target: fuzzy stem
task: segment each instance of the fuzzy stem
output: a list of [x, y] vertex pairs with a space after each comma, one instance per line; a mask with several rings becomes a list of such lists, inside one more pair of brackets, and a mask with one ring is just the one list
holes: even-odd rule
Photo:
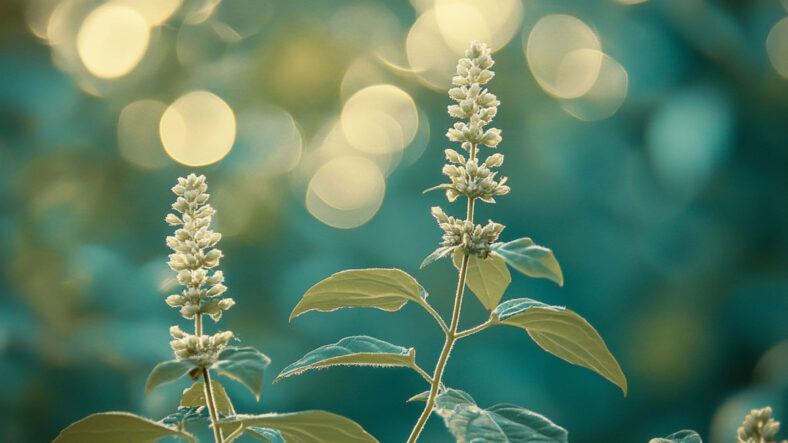
[[204, 381], [204, 388], [206, 400], [210, 415], [215, 439], [216, 443], [223, 443], [223, 439], [221, 430], [218, 426], [218, 419], [217, 408], [212, 390], [211, 381], [208, 368], [205, 368], [203, 373]]
[[[436, 365], [428, 398], [424, 409], [412, 431], [408, 439], [408, 443], [415, 443], [424, 427], [434, 407], [435, 402], [445, 368], [452, 349], [455, 342], [458, 338], [457, 334], [466, 279], [469, 260], [469, 256], [467, 252], [463, 256], [462, 263], [460, 267], [457, 287], [450, 326], [448, 331], [446, 331], [446, 339], [442, 350]], [[468, 198], [466, 220], [473, 222], [474, 212], [474, 198]], [[470, 158], [474, 160], [476, 152], [476, 145], [472, 145], [470, 151]]]

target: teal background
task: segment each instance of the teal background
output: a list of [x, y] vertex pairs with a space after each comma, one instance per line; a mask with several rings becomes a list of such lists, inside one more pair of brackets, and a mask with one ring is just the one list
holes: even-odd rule
[[[503, 130], [504, 171], [513, 192], [479, 208], [477, 220], [493, 219], [506, 225], [503, 240], [527, 236], [552, 249], [564, 269], [565, 287], [515, 274], [505, 297], [529, 297], [575, 310], [597, 328], [629, 379], [629, 397], [599, 376], [542, 352], [520, 329], [498, 327], [458, 343], [443, 381], [468, 392], [484, 407], [497, 403], [515, 403], [545, 415], [568, 430], [573, 442], [640, 442], [681, 429], [697, 429], [711, 443], [732, 443], [735, 429], [750, 408], [772, 405], [778, 419], [788, 420], [788, 81], [778, 75], [767, 58], [764, 42], [771, 27], [788, 14], [777, 1], [652, 1], [628, 7], [611, 1], [528, 1], [521, 31], [495, 56], [497, 75], [489, 87], [503, 101], [494, 124]], [[121, 107], [134, 100], [153, 97], [168, 103], [192, 88], [213, 90], [234, 107], [254, 103], [279, 105], [294, 116], [307, 143], [326, 120], [341, 110], [339, 86], [348, 63], [363, 50], [361, 42], [342, 40], [328, 30], [325, 19], [342, 6], [360, 2], [393, 12], [406, 31], [418, 15], [407, 1], [263, 1], [265, 27], [225, 52], [244, 60], [245, 76], [221, 75], [202, 80], [169, 56], [156, 75], [131, 82], [103, 97], [89, 95], [52, 63], [50, 48], [27, 29], [24, 0], [0, 2], [0, 438], [7, 442], [49, 441], [71, 422], [97, 411], [126, 410], [158, 419], [175, 409], [185, 380], [144, 395], [142, 385], [154, 364], [170, 358], [168, 327], [182, 319], [165, 304], [159, 285], [168, 275], [164, 237], [172, 231], [163, 221], [173, 197], [169, 190], [178, 176], [194, 171], [208, 176], [209, 190], [237, 178], [239, 163], [234, 151], [215, 165], [193, 169], [173, 162], [151, 171], [127, 163], [117, 152], [116, 124]], [[228, 293], [237, 303], [220, 324], [272, 358], [261, 403], [232, 380], [225, 384], [239, 411], [255, 413], [324, 409], [353, 418], [383, 442], [404, 441], [423, 406], [404, 401], [427, 388], [420, 376], [403, 369], [336, 368], [269, 383], [279, 371], [311, 349], [349, 335], [366, 334], [416, 349], [420, 366], [432, 369], [443, 341], [439, 328], [417, 307], [409, 305], [394, 314], [365, 309], [306, 314], [288, 323], [288, 315], [306, 289], [332, 273], [346, 268], [399, 267], [419, 279], [434, 306], [448, 316], [457, 275], [446, 259], [419, 271], [419, 262], [438, 245], [440, 233], [428, 211], [434, 204], [460, 216], [460, 203], [448, 204], [440, 193], [420, 193], [441, 182], [448, 98], [405, 75], [394, 75], [392, 83], [407, 91], [429, 119], [431, 134], [427, 151], [412, 165], [402, 165], [388, 177], [385, 200], [376, 216], [358, 229], [338, 230], [322, 224], [304, 208], [304, 190], [287, 175], [270, 175], [236, 189], [238, 197], [254, 193], [252, 223], [220, 243]], [[596, 122], [578, 122], [537, 86], [523, 55], [521, 38], [546, 13], [569, 13], [589, 23], [630, 76], [627, 100], [614, 117]], [[317, 86], [298, 96], [299, 84], [277, 84], [273, 73], [297, 43], [314, 51]], [[689, 138], [694, 149], [656, 160], [648, 146]], [[470, 327], [487, 316], [473, 296], [466, 298], [462, 324]], [[425, 442], [452, 441], [438, 417], [432, 417], [422, 437]], [[177, 16], [161, 29], [165, 36], [178, 33]], [[217, 202], [217, 221], [234, 216]], [[225, 12], [239, 13], [232, 0], [224, 0]]]

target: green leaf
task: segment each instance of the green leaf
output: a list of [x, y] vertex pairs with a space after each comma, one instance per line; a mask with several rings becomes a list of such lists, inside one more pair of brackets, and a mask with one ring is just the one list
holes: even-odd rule
[[145, 387], [145, 391], [146, 393], [159, 386], [165, 384], [170, 383], [189, 373], [193, 369], [197, 368], [197, 364], [190, 360], [171, 360], [157, 364], [148, 376]]
[[427, 294], [419, 283], [407, 273], [398, 269], [365, 269], [341, 271], [318, 283], [307, 291], [291, 313], [290, 320], [306, 312], [313, 310], [328, 312], [347, 307], [370, 307], [392, 312], [397, 310], [410, 300], [422, 305]]
[[697, 432], [690, 430], [683, 430], [674, 433], [664, 438], [655, 438], [651, 439], [649, 443], [702, 443], [702, 439]]
[[529, 238], [522, 238], [506, 243], [497, 243], [492, 245], [492, 250], [503, 258], [511, 267], [528, 276], [536, 278], [546, 278], [551, 280], [563, 287], [563, 277], [561, 269], [551, 250], [541, 246], [535, 245], [533, 241]]
[[350, 419], [324, 411], [304, 411], [296, 413], [252, 415], [238, 415], [227, 421], [220, 421], [218, 425], [223, 429], [233, 429], [240, 422], [244, 428], [256, 427], [269, 428], [279, 431], [283, 441], [301, 443], [358, 443], [377, 442], [377, 440], [368, 433], [359, 425]]
[[[495, 308], [500, 300], [511, 281], [511, 276], [504, 260], [500, 257], [491, 254], [487, 259], [482, 259], [470, 254], [466, 276], [466, 284], [487, 310], [490, 311]], [[456, 268], [460, 269], [464, 254], [461, 250], [457, 250], [453, 256], [453, 262]]]
[[[188, 407], [194, 407], [207, 406], [204, 389], [205, 385], [204, 382], [195, 382], [191, 387], [184, 390], [179, 406]], [[214, 398], [219, 413], [223, 415], [234, 415], [234, 409], [224, 387], [217, 380], [211, 380], [211, 384]]]
[[167, 425], [133, 414], [125, 412], [107, 412], [93, 414], [68, 426], [54, 439], [53, 443], [141, 443], [153, 442], [168, 436], [175, 436], [183, 438], [191, 442], [196, 441], [192, 435]]
[[450, 254], [454, 248], [442, 246], [438, 248], [425, 258], [418, 269], [421, 269], [430, 264]]
[[410, 402], [419, 401], [425, 402], [428, 400], [430, 391], [425, 391], [423, 392], [415, 395], [408, 399], [406, 402]]
[[268, 443], [286, 443], [281, 434], [278, 430], [269, 428], [251, 427], [247, 429], [246, 428], [245, 433], [257, 439], [264, 441]]
[[354, 336], [344, 338], [336, 343], [323, 346], [309, 352], [300, 359], [287, 367], [275, 378], [274, 383], [283, 378], [300, 374], [308, 370], [338, 365], [352, 365], [389, 367], [394, 366], [415, 367], [415, 350], [394, 345], [376, 338], [365, 336]]
[[458, 442], [544, 443], [568, 443], [568, 432], [541, 415], [515, 405], [500, 404], [486, 409], [479, 408], [474, 401], [467, 393], [449, 388], [445, 393], [439, 395], [436, 399], [435, 411], [444, 419], [444, 423]]
[[201, 420], [206, 421], [210, 420], [210, 417], [208, 409], [204, 407], [178, 407], [175, 413], [170, 414], [159, 421], [160, 422], [166, 425], [175, 425], [181, 428], [186, 423]]
[[220, 354], [217, 360], [212, 366], [219, 374], [237, 381], [247, 387], [255, 396], [258, 401], [262, 390], [264, 371], [270, 363], [270, 359], [265, 355], [251, 347], [226, 347]]
[[627, 381], [619, 365], [595, 329], [584, 319], [573, 311], [557, 306], [548, 306], [530, 299], [514, 299], [503, 303], [492, 312], [499, 323], [525, 329], [531, 338], [544, 350], [570, 363], [588, 368], [596, 372], [621, 388], [625, 396], [627, 392]]

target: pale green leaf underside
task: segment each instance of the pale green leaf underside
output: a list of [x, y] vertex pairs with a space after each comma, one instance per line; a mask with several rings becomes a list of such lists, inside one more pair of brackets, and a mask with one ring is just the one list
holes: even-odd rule
[[503, 404], [484, 409], [479, 408], [474, 401], [467, 393], [449, 388], [446, 392], [437, 397], [435, 411], [444, 419], [444, 423], [458, 442], [489, 442], [512, 443], [567, 443], [568, 435], [567, 431], [541, 415], [515, 405], [507, 405]]
[[196, 368], [197, 366], [193, 361], [187, 360], [171, 360], [157, 364], [148, 376], [145, 387], [145, 391], [146, 393], [159, 386], [165, 384], [170, 383], [189, 373], [191, 370]]
[[52, 443], [145, 443], [152, 442], [168, 436], [177, 436], [192, 442], [196, 441], [194, 437], [173, 427], [168, 426], [137, 415], [125, 412], [106, 412], [91, 415], [68, 426], [54, 439]]
[[544, 350], [570, 363], [593, 370], [621, 388], [625, 396], [627, 392], [627, 381], [619, 365], [595, 329], [584, 319], [576, 313], [562, 307], [548, 306], [530, 299], [516, 299], [505, 302], [492, 313], [502, 312], [499, 323], [524, 328], [531, 338]]
[[398, 310], [410, 300], [423, 305], [426, 294], [423, 288], [412, 276], [398, 269], [364, 269], [341, 271], [316, 284], [307, 291], [291, 313], [290, 320], [306, 312], [313, 310], [328, 312], [347, 307], [369, 307], [391, 312]]
[[492, 245], [492, 251], [501, 256], [511, 267], [528, 276], [536, 278], [546, 278], [551, 280], [563, 287], [563, 276], [560, 266], [555, 258], [553, 253], [550, 249], [537, 245], [529, 238], [522, 238], [506, 243], [497, 243]]
[[249, 435], [259, 440], [269, 443], [286, 443], [281, 434], [278, 430], [269, 428], [251, 427], [245, 430], [245, 434]]
[[[493, 310], [498, 304], [508, 286], [511, 282], [511, 276], [504, 260], [500, 257], [491, 254], [487, 259], [482, 259], [470, 254], [466, 276], [466, 284], [485, 308], [489, 311]], [[458, 250], [453, 255], [453, 263], [459, 270], [464, 255], [462, 251]]]
[[[198, 407], [207, 405], [205, 397], [204, 386], [204, 382], [195, 382], [191, 387], [184, 390], [179, 406], [188, 407]], [[234, 410], [232, 404], [223, 386], [217, 380], [211, 380], [212, 391], [219, 413], [223, 415], [234, 415]]]
[[655, 438], [651, 439], [649, 443], [702, 443], [702, 439], [697, 432], [690, 430], [683, 430], [674, 433], [664, 438]]
[[308, 370], [317, 369], [339, 365], [380, 366], [385, 367], [394, 366], [415, 367], [415, 352], [413, 348], [406, 348], [392, 344], [376, 338], [365, 336], [354, 336], [345, 338], [334, 344], [326, 345], [309, 352], [300, 359], [287, 367], [275, 378], [274, 383], [283, 378], [300, 374]]
[[452, 247], [441, 246], [434, 251], [426, 257], [420, 265], [419, 270], [430, 264], [450, 254], [453, 249]]
[[219, 426], [224, 430], [233, 429], [240, 423], [246, 428], [252, 427], [269, 428], [277, 430], [285, 441], [289, 443], [373, 443], [378, 441], [363, 429], [360, 425], [349, 419], [335, 414], [323, 411], [305, 411], [292, 413], [255, 415], [239, 415], [230, 420], [220, 422]]
[[220, 354], [217, 360], [212, 366], [219, 374], [237, 381], [247, 387], [255, 396], [259, 400], [263, 385], [263, 381], [264, 371], [270, 363], [270, 359], [265, 355], [251, 347], [226, 347]]

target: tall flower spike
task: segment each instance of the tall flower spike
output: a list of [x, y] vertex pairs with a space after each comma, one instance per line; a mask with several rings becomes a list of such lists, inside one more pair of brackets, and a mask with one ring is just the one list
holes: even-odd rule
[[[197, 316], [208, 315], [216, 322], [220, 319], [223, 312], [235, 304], [233, 299], [220, 297], [228, 289], [223, 285], [224, 279], [222, 271], [215, 269], [223, 256], [221, 251], [215, 247], [221, 238], [221, 234], [211, 231], [210, 226], [215, 211], [207, 202], [209, 198], [205, 176], [192, 174], [184, 178], [182, 176], [172, 190], [178, 199], [171, 207], [181, 215], [169, 213], [164, 220], [171, 226], [178, 226], [173, 236], [167, 237], [166, 242], [173, 251], [168, 264], [173, 271], [177, 272], [177, 281], [185, 287], [180, 294], [173, 294], [166, 298], [166, 303], [173, 307], [179, 307], [181, 315], [187, 319], [193, 319]], [[193, 359], [203, 366], [213, 362], [232, 337], [232, 332], [226, 331], [211, 335], [187, 334], [175, 325], [170, 331], [174, 339], [171, 344], [176, 356], [181, 359]]]
[[745, 418], [742, 424], [737, 431], [737, 443], [777, 443], [774, 439], [779, 429], [780, 423], [776, 421], [771, 417], [772, 413], [772, 408], [767, 406], [761, 409], [753, 409]]
[[[451, 181], [427, 190], [444, 189], [449, 202], [453, 202], [462, 195], [471, 200], [477, 199], [489, 203], [495, 203], [495, 197], [507, 194], [510, 190], [506, 177], [496, 178], [497, 172], [491, 171], [503, 165], [504, 155], [497, 153], [490, 155], [482, 161], [477, 158], [477, 149], [481, 144], [495, 149], [501, 140], [500, 130], [496, 128], [485, 129], [486, 125], [490, 124], [497, 113], [499, 100], [483, 86], [495, 76], [491, 68], [494, 64], [489, 49], [485, 44], [474, 41], [466, 51], [465, 56], [459, 60], [456, 74], [451, 81], [456, 86], [449, 90], [449, 97], [457, 103], [447, 107], [450, 116], [463, 120], [454, 124], [446, 134], [450, 141], [459, 142], [461, 147], [470, 154], [468, 158], [452, 149], [445, 149], [445, 155], [448, 162], [441, 171]], [[458, 249], [483, 259], [489, 255], [491, 243], [495, 242], [505, 226], [491, 221], [484, 227], [467, 220], [458, 220], [445, 214], [442, 209], [434, 207], [433, 215], [444, 232], [441, 248], [430, 256], [426, 262], [446, 256]]]

